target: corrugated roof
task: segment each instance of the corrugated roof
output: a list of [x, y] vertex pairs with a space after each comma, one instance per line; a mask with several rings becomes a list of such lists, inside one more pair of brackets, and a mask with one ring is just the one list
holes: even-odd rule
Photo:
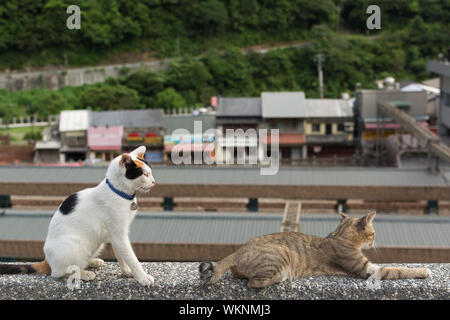
[[90, 110], [67, 110], [65, 111], [61, 111], [60, 115], [59, 126], [59, 131], [61, 132], [76, 131], [80, 131], [87, 130], [89, 126], [90, 122]]
[[187, 130], [191, 133], [194, 133], [194, 121], [201, 121], [201, 133], [205, 132], [206, 130], [215, 128], [215, 115], [200, 115], [196, 116], [192, 115], [165, 115], [166, 129], [166, 134], [171, 134], [174, 130], [182, 128]]
[[307, 118], [353, 118], [353, 112], [352, 107], [347, 100], [341, 99], [306, 99], [306, 114]]
[[128, 110], [108, 111], [92, 112], [92, 119], [91, 126], [122, 126], [125, 128], [165, 128], [166, 126], [162, 109], [146, 109], [144, 110]]
[[[282, 214], [267, 214], [209, 213], [147, 212], [139, 213], [131, 226], [130, 237], [131, 241], [140, 242], [197, 243], [243, 243], [255, 237], [280, 231]], [[429, 246], [450, 247], [450, 217], [394, 216], [378, 214], [374, 220], [374, 224], [377, 235], [376, 240], [377, 245], [386, 246]], [[45, 240], [52, 212], [28, 212], [12, 210], [8, 210], [5, 216], [0, 217], [0, 240]], [[325, 237], [336, 228], [339, 219], [337, 215], [323, 214], [301, 214], [301, 225], [302, 233]]]
[[219, 97], [218, 101], [217, 114], [216, 112], [217, 117], [261, 117], [262, 113], [261, 108], [261, 98], [257, 97], [233, 97], [227, 98], [223, 97]]
[[[348, 167], [344, 168], [320, 167], [291, 168], [281, 167], [276, 175], [261, 175], [260, 168], [255, 167], [251, 168], [239, 167], [196, 167], [187, 165], [175, 167], [153, 166], [153, 174], [158, 184], [231, 184], [292, 185], [321, 185], [370, 186], [449, 186], [441, 173], [432, 173], [424, 169], [372, 168]], [[0, 171], [0, 182], [72, 183], [98, 183], [103, 179], [106, 172], [106, 167], [35, 167], [1, 166]]]
[[306, 101], [305, 97], [304, 92], [264, 92], [261, 94], [262, 100], [262, 118], [307, 118], [306, 109]]

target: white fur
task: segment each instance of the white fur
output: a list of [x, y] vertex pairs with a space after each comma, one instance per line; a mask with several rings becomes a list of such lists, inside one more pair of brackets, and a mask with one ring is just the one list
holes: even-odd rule
[[[60, 277], [65, 276], [69, 266], [76, 265], [82, 270], [83, 280], [92, 280], [96, 275], [84, 270], [90, 265], [98, 266], [102, 264], [101, 259], [96, 259], [105, 243], [111, 242], [115, 254], [124, 274], [128, 276], [133, 276], [142, 286], [149, 286], [154, 283], [154, 279], [144, 271], [133, 251], [128, 236], [130, 226], [137, 211], [132, 211], [130, 207], [132, 201], [120, 197], [109, 188], [104, 179], [100, 184], [93, 188], [89, 188], [78, 192], [78, 200], [75, 210], [67, 215], [63, 215], [58, 209], [51, 220], [44, 247], [45, 257], [51, 268], [53, 277]], [[144, 175], [132, 180], [125, 178], [125, 167], [119, 164], [122, 155], [112, 161], [107, 171], [106, 176], [115, 188], [132, 195], [137, 191], [148, 191], [155, 183], [151, 170], [147, 165], [143, 165]], [[145, 147], [141, 146], [128, 155], [135, 160], [138, 154], [145, 153]], [[137, 202], [136, 197], [133, 201]]]
[[381, 280], [380, 270], [381, 271], [380, 267], [373, 264], [369, 262], [367, 267], [366, 270], [367, 273], [371, 275], [370, 276], [367, 280], [374, 280], [376, 280], [374, 281]]

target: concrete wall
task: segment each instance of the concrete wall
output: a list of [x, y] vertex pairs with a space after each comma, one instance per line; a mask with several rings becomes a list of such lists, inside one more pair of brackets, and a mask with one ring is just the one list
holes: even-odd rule
[[[159, 183], [152, 191], [152, 197], [204, 197], [251, 198], [308, 199], [330, 200], [347, 199], [358, 199], [370, 201], [406, 201], [429, 200], [450, 200], [450, 187], [418, 186], [376, 186], [314, 185], [269, 185], [240, 184], [242, 185], [226, 184], [163, 184]], [[42, 195], [65, 196], [86, 188], [95, 187], [96, 184], [88, 183], [34, 183], [12, 182], [1, 182], [0, 187], [0, 194], [21, 195]]]
[[71, 69], [63, 69], [51, 71], [16, 73], [4, 73], [0, 74], [0, 89], [6, 89], [10, 91], [26, 90], [44, 88], [52, 90], [56, 90], [64, 86], [80, 86], [86, 84], [92, 84], [105, 81], [108, 77], [117, 78], [122, 75], [124, 71], [134, 72], [140, 68], [146, 68], [151, 70], [158, 71], [166, 69], [173, 59], [167, 59], [162, 61], [111, 65], [90, 67]]

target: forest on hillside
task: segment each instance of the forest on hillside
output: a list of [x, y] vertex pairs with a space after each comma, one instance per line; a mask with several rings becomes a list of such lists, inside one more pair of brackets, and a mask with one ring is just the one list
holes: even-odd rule
[[[66, 109], [91, 107], [95, 110], [147, 108], [160, 108], [169, 109], [206, 105], [212, 95], [233, 96], [259, 96], [262, 91], [301, 90], [310, 98], [318, 97], [316, 54], [321, 53], [325, 58], [323, 65], [326, 97], [339, 97], [342, 92], [352, 92], [357, 81], [367, 88], [374, 87], [374, 80], [390, 76], [400, 79], [420, 80], [430, 76], [426, 71], [426, 61], [447, 50], [450, 40], [450, 0], [375, 1], [382, 8], [382, 30], [367, 30], [365, 9], [374, 1], [362, 0], [279, 0], [275, 1], [263, 0], [144, 0], [136, 1], [114, 0], [10, 0], [0, 4], [0, 69], [47, 65], [47, 64], [76, 66], [96, 63], [113, 53], [133, 51], [150, 52], [157, 57], [183, 56], [165, 71], [157, 72], [143, 70], [98, 84], [79, 87], [66, 87], [56, 91], [41, 89], [10, 93], [0, 89], [0, 114], [1, 118], [31, 114], [45, 116]], [[238, 49], [243, 46], [294, 40], [307, 40], [311, 45], [301, 48], [290, 48], [271, 51], [265, 54], [251, 52], [245, 55]], [[69, 4], [78, 4], [82, 9], [82, 29], [77, 31], [65, 29], [66, 9]], [[201, 53], [206, 53], [200, 58], [194, 58]]]

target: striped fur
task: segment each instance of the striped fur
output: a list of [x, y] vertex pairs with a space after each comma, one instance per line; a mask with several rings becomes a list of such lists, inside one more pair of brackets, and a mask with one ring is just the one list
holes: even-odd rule
[[416, 269], [379, 267], [371, 263], [363, 254], [360, 249], [374, 247], [375, 233], [372, 222], [376, 212], [372, 212], [360, 218], [352, 218], [340, 213], [341, 220], [336, 230], [325, 238], [307, 235], [295, 232], [283, 232], [266, 235], [251, 240], [235, 252], [216, 263], [208, 262], [201, 263], [199, 267], [200, 279], [207, 283], [212, 284], [218, 281], [229, 268], [236, 277], [249, 279], [248, 287], [266, 287], [279, 282], [307, 276], [330, 275], [359, 277], [365, 279], [371, 276], [381, 280], [388, 279], [413, 278], [425, 278], [429, 276], [429, 270], [421, 268]]
[[51, 273], [51, 269], [49, 265], [46, 260], [36, 264], [31, 265], [25, 264], [0, 264], [0, 274], [45, 274], [47, 275]]

